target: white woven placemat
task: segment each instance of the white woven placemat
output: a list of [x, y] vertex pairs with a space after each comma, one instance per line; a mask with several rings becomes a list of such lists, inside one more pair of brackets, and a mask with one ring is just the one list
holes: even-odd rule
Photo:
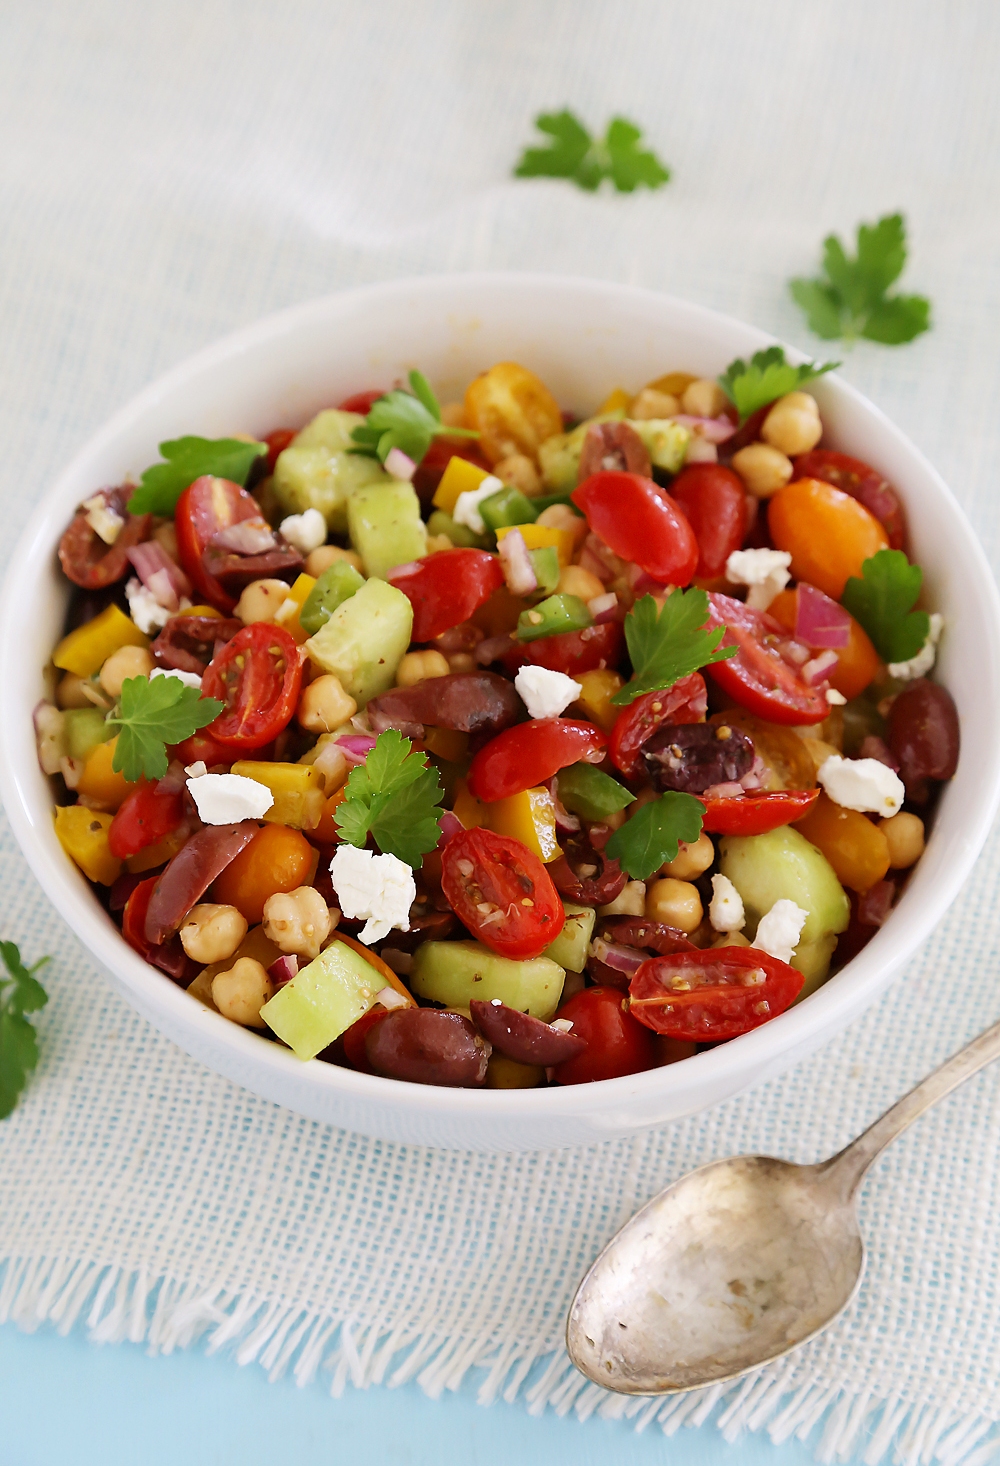
[[[122, 0], [44, 3], [0, 9], [0, 412], [4, 556], [35, 497], [88, 432], [148, 378], [219, 333], [280, 305], [392, 273], [489, 267], [571, 270], [662, 288], [744, 316], [811, 349], [783, 281], [814, 266], [822, 234], [903, 206], [916, 247], [910, 280], [935, 300], [935, 331], [901, 351], [859, 346], [845, 371], [920, 443], [954, 486], [993, 556], [998, 547], [1000, 188], [1000, 10], [868, 0], [789, 0], [535, 4], [520, 0], [362, 5], [324, 0], [183, 0], [137, 8]], [[987, 1071], [892, 1148], [866, 1187], [862, 1211], [871, 1250], [867, 1280], [848, 1317], [786, 1366], [725, 1391], [663, 1403], [608, 1398], [573, 1373], [560, 1351], [563, 1314], [576, 1278], [612, 1229], [667, 1181], [706, 1159], [746, 1149], [808, 1160], [830, 1152], [1000, 1011], [996, 840], [949, 918], [887, 998], [807, 1065], [745, 1097], [652, 1136], [575, 1152], [489, 1159], [384, 1145], [297, 1119], [203, 1071], [121, 1005], [42, 896], [5, 830], [0, 850], [1, 927], [31, 956], [54, 953], [41, 1067], [16, 1115], [0, 1127], [0, 1321], [87, 1328], [98, 1340], [145, 1339], [155, 1351], [198, 1344], [335, 1388], [416, 1379], [434, 1395], [476, 1373], [482, 1400], [523, 1398], [529, 1408], [631, 1415], [669, 1430], [713, 1415], [731, 1436], [743, 1427], [812, 1436], [824, 1460], [862, 1450], [874, 1464], [895, 1444], [907, 1460], [974, 1464], [993, 1453], [1000, 1410], [997, 1129], [1000, 1073]], [[537, 110], [570, 102], [595, 124], [622, 110], [643, 122], [676, 178], [656, 196], [588, 197], [565, 185], [516, 183], [506, 176]]]

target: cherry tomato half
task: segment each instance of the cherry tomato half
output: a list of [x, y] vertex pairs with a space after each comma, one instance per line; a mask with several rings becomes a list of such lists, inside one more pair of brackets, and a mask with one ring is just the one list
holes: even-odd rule
[[171, 749], [171, 755], [176, 758], [186, 767], [195, 762], [203, 761], [210, 770], [213, 765], [224, 764], [228, 767], [234, 760], [233, 750], [223, 745], [203, 732], [198, 732]]
[[587, 1047], [583, 1053], [556, 1066], [553, 1072], [554, 1082], [565, 1085], [584, 1083], [620, 1077], [650, 1069], [657, 1064], [656, 1041], [648, 1030], [628, 1012], [629, 1001], [617, 988], [597, 986], [581, 990], [560, 1007], [557, 1017], [573, 1022], [572, 1032], [586, 1041]]
[[148, 960], [152, 945], [145, 938], [145, 920], [151, 896], [158, 879], [158, 874], [141, 881], [134, 889], [127, 900], [123, 913], [122, 928], [123, 936], [127, 943], [144, 958]]
[[749, 836], [763, 834], [800, 819], [808, 813], [818, 798], [819, 788], [814, 789], [779, 791], [725, 798], [701, 799], [706, 807], [702, 829], [707, 832], [728, 835]]
[[629, 778], [643, 772], [642, 747], [663, 724], [683, 724], [704, 722], [707, 708], [707, 689], [700, 673], [695, 672], [681, 679], [669, 689], [642, 695], [622, 710], [615, 723], [609, 742], [609, 754], [616, 766]]
[[475, 443], [467, 439], [448, 439], [442, 435], [433, 439], [424, 457], [417, 467], [412, 480], [413, 486], [423, 504], [430, 502], [439, 484], [444, 471], [451, 459], [456, 456], [463, 458], [488, 471], [491, 466]]
[[125, 859], [158, 842], [177, 829], [184, 819], [184, 797], [182, 789], [161, 790], [159, 783], [145, 783], [136, 787], [128, 794], [116, 813], [108, 830], [108, 843], [112, 854], [120, 859]]
[[726, 626], [722, 645], [736, 645], [739, 650], [735, 657], [711, 665], [709, 672], [718, 685], [742, 707], [771, 722], [788, 725], [820, 723], [828, 715], [829, 707], [823, 691], [805, 683], [798, 674], [797, 668], [782, 656], [781, 644], [790, 640], [784, 627], [766, 613], [750, 609], [745, 603], [719, 593], [709, 593], [709, 626]]
[[671, 485], [671, 496], [683, 511], [695, 534], [699, 549], [699, 558], [695, 574], [700, 579], [711, 580], [723, 576], [729, 555], [742, 547], [747, 527], [747, 495], [742, 481], [733, 470], [716, 463], [695, 463], [683, 469]]
[[543, 863], [519, 841], [479, 828], [461, 831], [447, 842], [442, 853], [442, 891], [460, 920], [477, 939], [497, 954], [519, 960], [537, 957], [560, 934], [566, 917], [559, 895]]
[[641, 964], [630, 982], [630, 1013], [653, 1031], [681, 1041], [712, 1042], [730, 1039], [759, 1026], [789, 1008], [804, 984], [803, 974], [758, 948], [734, 946], [655, 957]]
[[278, 456], [292, 443], [297, 434], [297, 429], [280, 428], [273, 431], [265, 436], [263, 440], [267, 446], [267, 469], [269, 473], [273, 473]]
[[338, 411], [352, 412], [366, 417], [375, 402], [387, 394], [387, 389], [380, 388], [363, 391], [354, 394], [343, 400], [338, 407]]
[[831, 450], [815, 449], [794, 459], [793, 463], [795, 479], [809, 478], [823, 480], [860, 501], [880, 522], [888, 535], [890, 548], [902, 549], [905, 542], [905, 520], [902, 505], [895, 491], [879, 472], [863, 461]]
[[368, 1010], [345, 1031], [341, 1037], [344, 1056], [350, 1067], [363, 1073], [376, 1074], [368, 1061], [365, 1049], [365, 1040], [369, 1030], [386, 1016], [389, 1010], [377, 1006]]
[[863, 562], [888, 545], [888, 535], [878, 519], [862, 504], [850, 495], [819, 479], [797, 479], [787, 484], [768, 500], [767, 518], [769, 531], [776, 548], [791, 553], [791, 573], [796, 580], [810, 583], [835, 600], [840, 600], [848, 577], [861, 577]]
[[192, 483], [180, 496], [175, 513], [175, 525], [182, 566], [201, 597], [225, 615], [231, 614], [236, 602], [216, 578], [205, 570], [202, 558], [209, 541], [219, 530], [247, 519], [260, 517], [260, 506], [252, 496], [234, 482], [213, 476], [203, 476]]
[[504, 799], [544, 783], [562, 769], [604, 749], [606, 742], [604, 734], [592, 724], [557, 718], [531, 720], [504, 730], [482, 748], [473, 758], [468, 777], [469, 790], [478, 799], [488, 802]]
[[469, 618], [505, 581], [498, 557], [485, 551], [471, 548], [456, 548], [437, 553], [398, 567], [388, 573], [387, 579], [407, 596], [413, 607], [412, 641], [419, 643], [429, 641]]
[[675, 586], [687, 586], [695, 573], [699, 558], [698, 540], [684, 513], [669, 495], [652, 481], [637, 474], [617, 471], [601, 471], [587, 479], [572, 492], [571, 499], [583, 512], [592, 530], [619, 556], [638, 565], [657, 581]]
[[258, 622], [246, 626], [222, 648], [205, 671], [202, 683], [203, 696], [221, 699], [226, 708], [205, 730], [208, 737], [225, 747], [240, 751], [255, 751], [273, 740], [290, 721], [297, 705], [303, 672], [304, 654], [287, 631], [270, 623]]
[[614, 620], [588, 627], [578, 631], [559, 633], [514, 647], [503, 659], [505, 667], [512, 673], [525, 664], [537, 665], [575, 677], [585, 672], [614, 667], [620, 657], [624, 638], [622, 624]]

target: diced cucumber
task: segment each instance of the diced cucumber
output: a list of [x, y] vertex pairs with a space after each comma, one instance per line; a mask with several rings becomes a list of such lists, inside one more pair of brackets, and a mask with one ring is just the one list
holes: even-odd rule
[[533, 523], [537, 516], [537, 511], [530, 500], [519, 490], [511, 486], [507, 486], [479, 502], [478, 508], [480, 515], [487, 527], [495, 531], [502, 527]]
[[88, 708], [68, 709], [64, 714], [64, 725], [67, 750], [70, 757], [84, 763], [94, 748], [110, 739], [114, 734], [114, 729], [108, 726], [105, 713], [95, 707]]
[[348, 561], [338, 560], [321, 573], [305, 601], [299, 615], [300, 624], [310, 635], [315, 634], [339, 606], [364, 585], [364, 579]]
[[624, 785], [597, 768], [584, 762], [580, 762], [562, 769], [558, 776], [558, 791], [560, 800], [567, 810], [590, 822], [597, 822], [626, 807], [636, 798]]
[[313, 961], [299, 971], [261, 1010], [261, 1015], [273, 1032], [287, 1044], [300, 1059], [307, 1060], [315, 1057], [373, 1006], [376, 994], [385, 984], [376, 968], [343, 942], [335, 940]]
[[397, 668], [409, 645], [413, 618], [412, 604], [401, 591], [376, 577], [367, 581], [334, 611], [330, 618], [305, 644], [308, 655], [327, 672], [337, 676], [348, 693], [361, 706], [393, 685]]
[[688, 428], [672, 419], [629, 420], [629, 425], [635, 430], [649, 453], [653, 465], [675, 474], [683, 466], [691, 434]]
[[584, 440], [590, 427], [596, 423], [621, 420], [624, 416], [624, 410], [594, 416], [581, 422], [569, 432], [554, 435], [541, 443], [538, 450], [538, 455], [543, 485], [549, 497], [571, 491], [576, 487], [579, 466]]
[[427, 553], [426, 527], [421, 518], [419, 498], [410, 483], [391, 479], [387, 482], [359, 488], [351, 495], [347, 507], [348, 530], [351, 542], [360, 555], [366, 575], [382, 577], [394, 567], [420, 558]]
[[570, 902], [564, 899], [563, 904], [566, 916], [564, 927], [557, 938], [545, 949], [543, 956], [557, 963], [565, 969], [581, 973], [585, 967], [596, 918], [595, 908]]
[[582, 629], [591, 625], [593, 619], [585, 603], [578, 597], [568, 594], [555, 594], [540, 602], [531, 609], [520, 613], [515, 633], [520, 641], [529, 641], [556, 634]]
[[329, 530], [342, 533], [347, 529], [347, 501], [357, 488], [375, 483], [393, 482], [377, 460], [347, 451], [352, 447], [351, 431], [364, 420], [360, 415], [331, 409], [320, 412], [277, 458], [273, 479], [274, 494], [284, 513], [299, 513], [313, 506], [324, 514]]
[[473, 941], [429, 941], [419, 946], [414, 954], [409, 985], [415, 995], [452, 1007], [467, 1008], [472, 998], [488, 1001], [497, 997], [507, 1005], [547, 1021], [557, 1011], [565, 977], [563, 968], [546, 956], [520, 961], [502, 957]]
[[554, 592], [558, 583], [561, 571], [557, 549], [550, 545], [527, 551], [537, 579], [537, 591], [547, 596]]
[[446, 535], [455, 547], [470, 547], [490, 549], [494, 543], [492, 535], [479, 535], [467, 526], [456, 522], [452, 516], [441, 510], [434, 510], [427, 523], [427, 531], [429, 535]]

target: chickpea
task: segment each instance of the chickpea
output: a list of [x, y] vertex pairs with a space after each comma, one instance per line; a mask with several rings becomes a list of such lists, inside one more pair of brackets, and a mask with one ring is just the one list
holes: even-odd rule
[[123, 682], [129, 678], [140, 676], [148, 676], [155, 666], [154, 658], [147, 649], [136, 646], [124, 646], [112, 653], [105, 661], [102, 666], [99, 679], [102, 689], [112, 698], [117, 698], [121, 693]]
[[614, 901], [598, 908], [599, 914], [603, 916], [622, 915], [637, 916], [641, 917], [645, 914], [646, 902], [646, 887], [643, 881], [629, 881]]
[[793, 466], [787, 455], [768, 443], [755, 442], [739, 450], [732, 458], [732, 466], [739, 475], [749, 493], [758, 498], [767, 498], [774, 494], [790, 480], [793, 472]]
[[660, 391], [652, 387], [646, 387], [640, 391], [629, 407], [628, 417], [633, 420], [655, 420], [669, 418], [680, 412], [680, 401], [673, 394]]
[[729, 400], [715, 381], [708, 379], [696, 379], [687, 386], [682, 395], [681, 402], [684, 413], [694, 416], [715, 417], [721, 414], [729, 404]]
[[263, 920], [264, 934], [283, 952], [314, 959], [333, 928], [331, 912], [319, 891], [310, 886], [302, 886], [288, 893], [276, 893], [269, 897], [263, 907]]
[[713, 949], [736, 946], [748, 948], [751, 944], [748, 938], [741, 932], [718, 933], [711, 945]]
[[400, 687], [408, 687], [433, 678], [447, 675], [452, 670], [447, 659], [441, 652], [434, 650], [424, 650], [405, 654], [398, 666], [396, 676], [396, 685]]
[[334, 545], [326, 544], [310, 552], [304, 563], [305, 572], [316, 579], [336, 561], [342, 560], [351, 565], [358, 573], [362, 573], [362, 563], [360, 557], [356, 552]]
[[262, 579], [250, 583], [244, 589], [235, 608], [235, 614], [245, 625], [253, 623], [274, 622], [277, 613], [288, 596], [289, 587], [284, 581], [276, 579]]
[[778, 400], [766, 415], [761, 430], [761, 436], [767, 443], [790, 457], [810, 451], [819, 442], [823, 431], [818, 406], [814, 398], [808, 393], [795, 391]]
[[503, 483], [519, 490], [528, 497], [538, 496], [542, 490], [541, 478], [533, 461], [524, 454], [512, 454], [502, 459], [494, 465], [493, 472]]
[[574, 550], [578, 549], [589, 531], [586, 519], [576, 513], [566, 504], [557, 504], [549, 506], [540, 513], [536, 522], [541, 526], [569, 530], [574, 536]]
[[296, 714], [298, 723], [308, 731], [318, 733], [330, 732], [349, 720], [357, 711], [357, 703], [345, 690], [339, 678], [332, 674], [324, 674], [315, 678], [301, 692]]
[[447, 659], [450, 673], [467, 673], [479, 670], [474, 656], [468, 653], [461, 652], [450, 654]]
[[273, 994], [273, 984], [264, 966], [257, 959], [239, 958], [231, 969], [216, 974], [211, 983], [211, 999], [222, 1016], [242, 1026], [262, 1028], [266, 1026], [260, 1015], [260, 1010]]
[[248, 922], [234, 906], [201, 902], [189, 912], [180, 929], [180, 939], [186, 954], [193, 960], [205, 965], [224, 961], [233, 955], [248, 931]]
[[703, 832], [699, 836], [698, 840], [690, 844], [680, 844], [677, 857], [661, 866], [661, 873], [678, 881], [692, 881], [709, 869], [715, 858], [715, 849], [712, 841], [708, 834]]
[[700, 896], [695, 886], [689, 882], [672, 878], [663, 878], [652, 883], [646, 896], [644, 914], [649, 920], [675, 927], [687, 933], [693, 932], [702, 923], [703, 909]]
[[605, 593], [605, 587], [598, 577], [591, 572], [576, 565], [569, 565], [561, 571], [557, 587], [557, 592], [575, 596], [586, 602]]
[[450, 538], [445, 534], [436, 535], [428, 534], [426, 541], [426, 554], [429, 555], [452, 549], [454, 547]]
[[919, 859], [925, 849], [925, 834], [923, 821], [914, 814], [903, 811], [880, 821], [879, 826], [886, 838], [889, 846], [890, 868], [898, 870], [908, 869]]
[[167, 520], [154, 531], [153, 537], [161, 546], [167, 555], [176, 563], [180, 564], [180, 558], [176, 528], [173, 520]]
[[60, 709], [74, 709], [94, 706], [93, 701], [84, 690], [84, 684], [90, 681], [72, 673], [66, 672], [59, 681], [56, 692], [56, 703]]
[[467, 426], [466, 422], [464, 401], [453, 401], [441, 405], [441, 421], [448, 426], [455, 427], [463, 427]]

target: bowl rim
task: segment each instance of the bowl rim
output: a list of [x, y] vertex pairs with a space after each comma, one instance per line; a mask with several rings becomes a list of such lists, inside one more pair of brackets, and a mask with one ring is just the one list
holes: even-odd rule
[[[859, 954], [804, 1002], [747, 1034], [676, 1064], [590, 1084], [521, 1090], [462, 1090], [413, 1084], [314, 1061], [306, 1065], [285, 1048], [210, 1011], [144, 962], [112, 928], [81, 874], [76, 882], [52, 860], [34, 819], [13, 731], [15, 716], [11, 707], [0, 713], [0, 793], [19, 846], [45, 894], [99, 964], [117, 977], [133, 1006], [184, 1048], [179, 1032], [206, 1021], [218, 1026], [217, 1040], [287, 1091], [289, 1079], [362, 1103], [407, 1103], [429, 1115], [520, 1119], [573, 1117], [622, 1102], [682, 1097], [686, 1090], [704, 1091], [736, 1065], [746, 1077], [726, 1098], [789, 1067], [871, 1004], [937, 925], [961, 888], [986, 839], [1000, 796], [1000, 759], [979, 774], [978, 802], [965, 837], [963, 858], [954, 863], [931, 898], [909, 912], [906, 941], [890, 920]], [[809, 360], [802, 351], [733, 316], [648, 288], [552, 272], [489, 271], [444, 273], [401, 277], [325, 294], [266, 315], [207, 344], [140, 389], [87, 439], [39, 500], [12, 551], [0, 602], [0, 625], [16, 625], [16, 608], [29, 600], [32, 568], [53, 549], [52, 509], [89, 462], [149, 408], [168, 399], [177, 388], [328, 313], [379, 299], [489, 290], [574, 290], [579, 296], [608, 297], [665, 307], [690, 325], [740, 330], [753, 349], [782, 344], [790, 362]], [[984, 552], [963, 510], [936, 469], [910, 439], [877, 406], [835, 372], [824, 378], [824, 390], [871, 420], [924, 470], [978, 572], [979, 589], [993, 612], [987, 635], [995, 655], [1000, 649], [1000, 597]], [[0, 638], [0, 682], [7, 687], [17, 659], [17, 637]], [[705, 1108], [697, 1099], [690, 1110]]]

